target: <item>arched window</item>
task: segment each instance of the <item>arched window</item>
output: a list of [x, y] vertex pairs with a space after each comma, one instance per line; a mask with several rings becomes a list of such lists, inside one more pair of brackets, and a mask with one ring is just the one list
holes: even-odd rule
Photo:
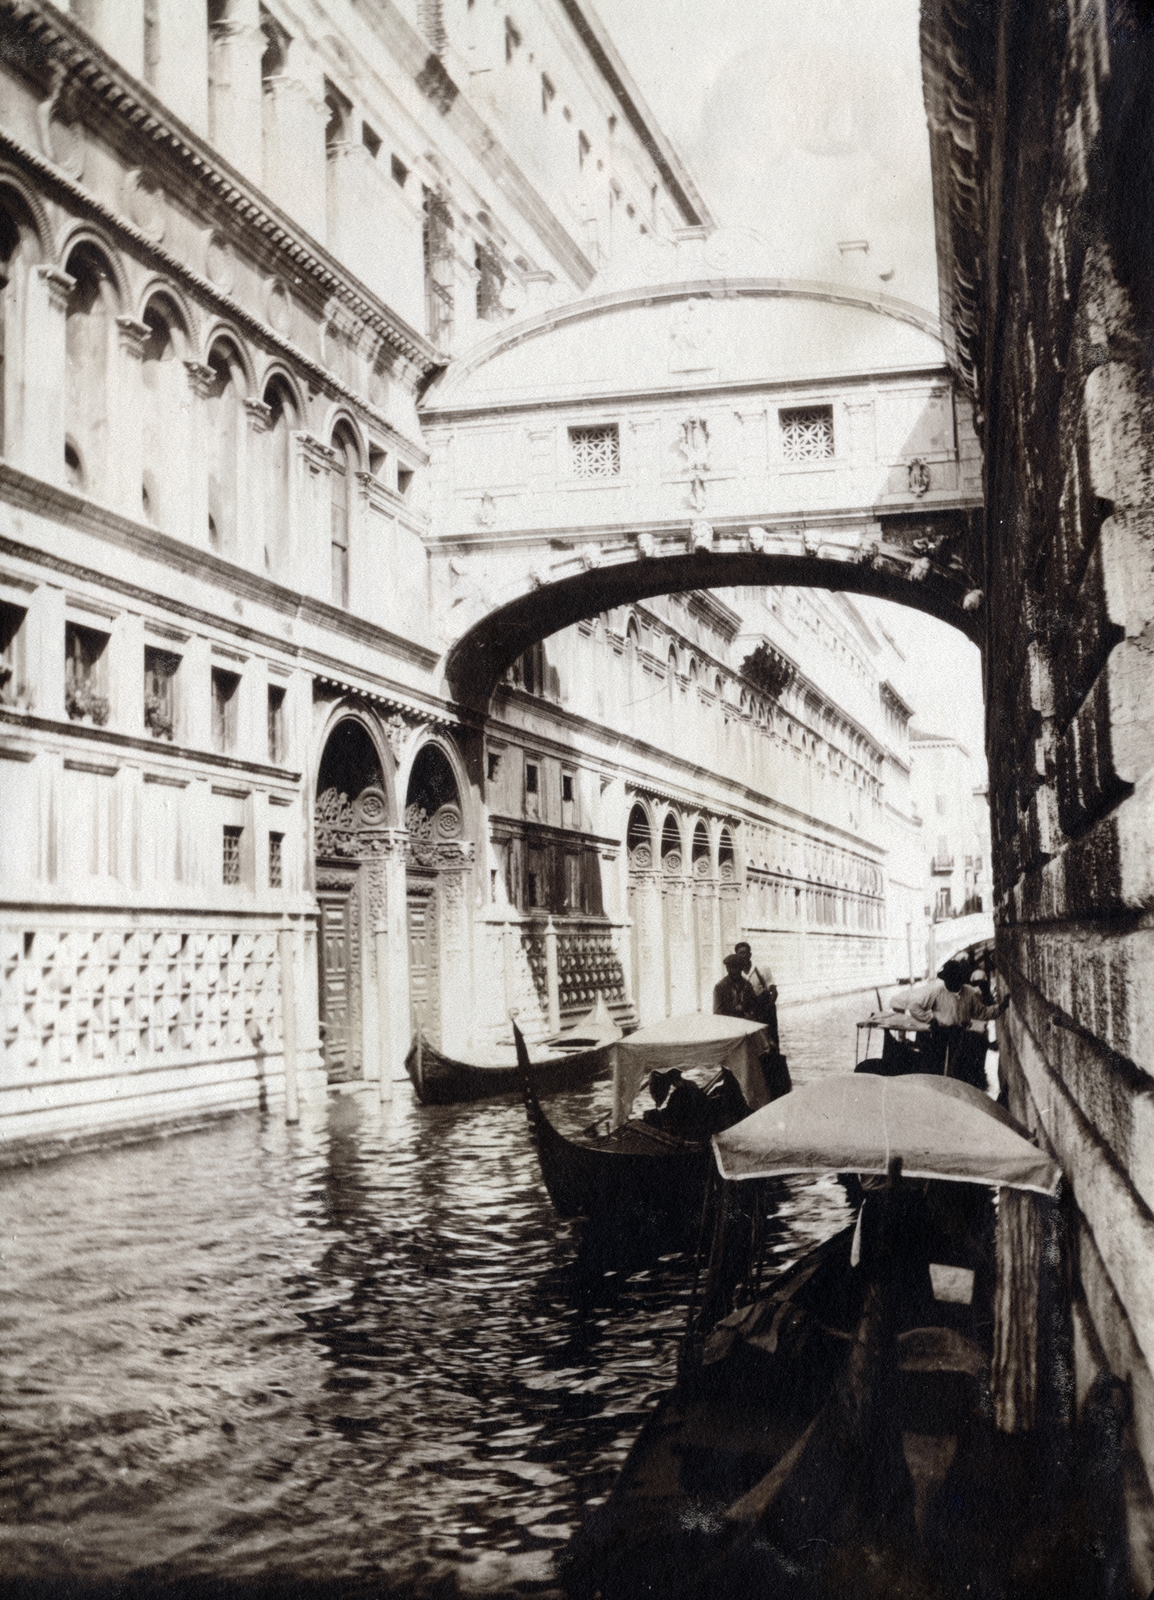
[[682, 864], [680, 828], [674, 815], [671, 811], [666, 816], [662, 830], [661, 853], [663, 870], [669, 873], [680, 873]]
[[695, 875], [707, 876], [710, 869], [710, 850], [708, 834], [703, 820], [699, 819], [694, 830], [692, 849], [693, 868]]
[[142, 319], [150, 331], [143, 350], [142, 373], [143, 388], [141, 512], [146, 520], [159, 527], [169, 527], [174, 519], [172, 462], [175, 453], [183, 449], [185, 401], [187, 390], [181, 359], [187, 347], [187, 331], [178, 309], [167, 296], [157, 295], [150, 300]]
[[22, 384], [23, 368], [20, 333], [22, 329], [29, 267], [39, 258], [39, 244], [34, 222], [24, 201], [12, 191], [0, 189], [0, 454], [10, 454], [15, 444], [15, 419], [18, 414], [18, 398]]
[[67, 307], [65, 339], [66, 374], [65, 397], [66, 465], [69, 480], [90, 493], [101, 494], [108, 479], [109, 385], [110, 367], [115, 347], [113, 336], [119, 302], [111, 269], [104, 255], [90, 243], [79, 244], [69, 255], [65, 270], [74, 280]]
[[677, 680], [678, 666], [676, 647], [671, 645], [668, 653], [667, 664], [667, 685], [671, 698], [674, 694]]
[[629, 818], [626, 839], [628, 865], [631, 870], [647, 870], [652, 864], [651, 837], [649, 821], [644, 807], [639, 802], [632, 807]]
[[723, 880], [733, 881], [736, 875], [735, 856], [731, 833], [728, 827], [724, 827], [721, 832], [719, 840], [718, 861], [719, 873]]
[[349, 533], [353, 503], [354, 476], [359, 463], [357, 446], [347, 425], [342, 423], [333, 431], [332, 446], [336, 456], [331, 473], [331, 597], [335, 604], [346, 608], [349, 602]]
[[290, 559], [291, 545], [289, 528], [292, 464], [291, 435], [298, 425], [296, 408], [288, 386], [282, 379], [273, 379], [266, 387], [263, 398], [270, 411], [270, 418], [265, 442], [266, 458], [265, 544], [264, 559], [266, 568], [283, 579]]
[[246, 384], [244, 370], [236, 350], [228, 340], [218, 339], [211, 348], [207, 363], [213, 374], [207, 397], [208, 539], [214, 550], [233, 551], [237, 542], [238, 520], [240, 442]]

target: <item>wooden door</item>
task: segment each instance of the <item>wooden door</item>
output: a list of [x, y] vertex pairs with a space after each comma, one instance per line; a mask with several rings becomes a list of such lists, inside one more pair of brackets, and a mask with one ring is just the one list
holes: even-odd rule
[[413, 1033], [420, 1031], [431, 1043], [439, 1044], [441, 1035], [439, 954], [436, 919], [436, 900], [433, 883], [410, 880], [407, 890], [411, 1014]]
[[323, 1050], [329, 1082], [346, 1081], [351, 1075], [350, 1046], [352, 999], [352, 965], [353, 955], [351, 890], [329, 890], [317, 892], [320, 915], [320, 1009], [323, 1028]]

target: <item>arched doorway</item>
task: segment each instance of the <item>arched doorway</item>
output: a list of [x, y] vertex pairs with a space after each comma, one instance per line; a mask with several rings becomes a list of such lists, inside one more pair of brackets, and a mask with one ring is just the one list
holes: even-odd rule
[[411, 1024], [431, 1042], [450, 1049], [469, 1032], [468, 881], [473, 850], [465, 839], [458, 784], [448, 756], [436, 743], [427, 743], [416, 754], [407, 787], [404, 818], [407, 831], [406, 884]]
[[351, 717], [338, 722], [326, 742], [318, 773], [315, 812], [316, 891], [319, 911], [319, 1008], [323, 1053], [329, 1082], [361, 1080], [366, 1074], [366, 1012], [375, 1010], [372, 900], [380, 895], [378, 878], [388, 820], [388, 802], [380, 760], [375, 745], [362, 723]]

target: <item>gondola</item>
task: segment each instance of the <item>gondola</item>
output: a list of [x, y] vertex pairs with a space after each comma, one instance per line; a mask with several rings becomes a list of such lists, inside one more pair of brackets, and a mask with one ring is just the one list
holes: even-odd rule
[[[521, 1082], [515, 1046], [496, 1046], [482, 1058], [468, 1061], [446, 1055], [417, 1033], [404, 1063], [421, 1104], [450, 1104], [474, 1101], [518, 1092]], [[611, 1047], [623, 1034], [599, 994], [597, 1006], [570, 1028], [530, 1050], [530, 1066], [533, 1082], [544, 1092], [578, 1087], [590, 1081], [611, 1064]]]
[[[1036, 1550], [1038, 1506], [1013, 1512], [1004, 1493], [1021, 1445], [993, 1427], [990, 1397], [993, 1296], [990, 1183], [1054, 1196], [1059, 1171], [996, 1106], [968, 1086], [940, 1078], [843, 1075], [804, 1087], [713, 1140], [719, 1186], [707, 1289], [691, 1310], [676, 1388], [661, 1399], [635, 1443], [607, 1502], [589, 1513], [562, 1560], [562, 1581], [572, 1600], [628, 1600], [643, 1593], [684, 1600], [781, 1594], [793, 1600], [1012, 1593], [999, 1585], [1023, 1550]], [[756, 1251], [735, 1250], [733, 1234], [746, 1235], [757, 1185], [792, 1172], [853, 1170], [874, 1186], [856, 1220], [768, 1282], [758, 1283]], [[1047, 1534], [1061, 1526], [1061, 1507], [1049, 1502]]]
[[[529, 1125], [547, 1191], [561, 1217], [585, 1217], [593, 1234], [676, 1249], [693, 1240], [712, 1163], [707, 1137], [685, 1137], [637, 1117], [627, 1117], [605, 1134], [571, 1139], [559, 1132], [542, 1107], [537, 1092], [538, 1080], [518, 1029], [513, 1028], [522, 1065], [521, 1087]], [[695, 1014], [638, 1031], [614, 1048], [614, 1100], [618, 1119], [628, 1110], [645, 1073], [732, 1063], [744, 1100], [742, 1114], [772, 1098], [762, 1059], [768, 1055], [781, 1064], [775, 1078], [778, 1093], [789, 1083], [784, 1061], [769, 1050], [761, 1024]]]

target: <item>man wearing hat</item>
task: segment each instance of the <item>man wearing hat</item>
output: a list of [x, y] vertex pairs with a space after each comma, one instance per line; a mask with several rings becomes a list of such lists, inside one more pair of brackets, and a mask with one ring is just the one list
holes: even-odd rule
[[950, 1074], [950, 1058], [957, 1053], [962, 1034], [976, 1021], [984, 1022], [1002, 1015], [1009, 1003], [1009, 994], [995, 1004], [985, 1004], [978, 989], [967, 983], [968, 967], [960, 961], [950, 960], [943, 965], [936, 979], [926, 980], [910, 989], [898, 991], [891, 999], [891, 1009], [905, 1011], [912, 1019], [929, 1025], [930, 1033], [923, 1039], [922, 1052], [926, 1059], [926, 1071]]
[[756, 1000], [753, 989], [744, 976], [745, 957], [735, 952], [723, 958], [727, 976], [716, 984], [713, 991], [713, 1013], [754, 1020]]

